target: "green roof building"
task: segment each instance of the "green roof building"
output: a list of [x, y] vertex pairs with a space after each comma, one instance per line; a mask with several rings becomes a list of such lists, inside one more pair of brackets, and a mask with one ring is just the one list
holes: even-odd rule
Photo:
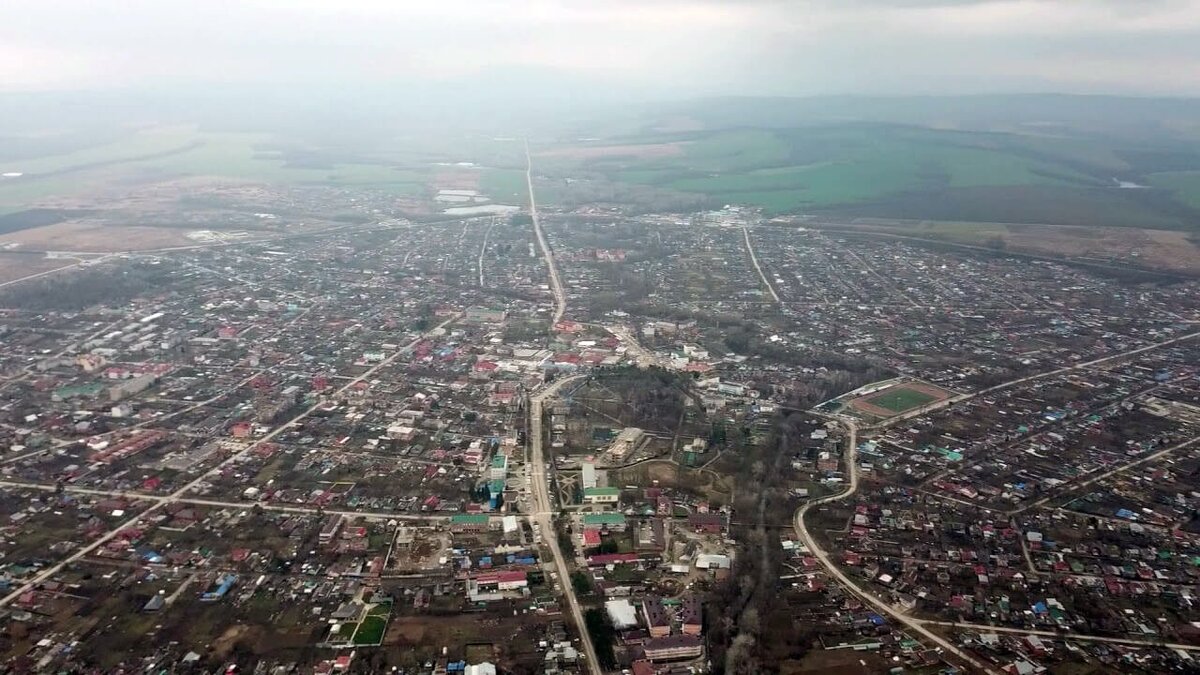
[[609, 513], [589, 513], [583, 515], [582, 522], [585, 527], [622, 526], [626, 526], [626, 519], [625, 515], [620, 513], [611, 512]]
[[615, 504], [619, 501], [620, 489], [612, 487], [596, 487], [594, 488], [585, 488], [583, 492], [583, 502], [591, 504], [606, 503], [611, 503]]

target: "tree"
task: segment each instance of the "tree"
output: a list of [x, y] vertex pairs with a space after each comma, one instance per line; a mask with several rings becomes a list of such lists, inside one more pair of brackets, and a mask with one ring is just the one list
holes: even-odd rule
[[585, 628], [590, 634], [601, 666], [608, 671], [616, 667], [616, 659], [614, 651], [614, 645], [616, 632], [605, 610], [597, 608], [591, 608], [584, 612]]
[[571, 583], [577, 595], [586, 596], [590, 596], [593, 592], [593, 586], [591, 578], [583, 571], [577, 570], [571, 573]]

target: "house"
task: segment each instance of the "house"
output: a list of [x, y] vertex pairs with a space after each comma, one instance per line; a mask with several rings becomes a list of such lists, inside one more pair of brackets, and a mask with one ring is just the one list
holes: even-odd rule
[[213, 589], [202, 594], [199, 599], [203, 602], [212, 602], [223, 598], [238, 580], [238, 576], [234, 574], [225, 574], [219, 578], [216, 585]]
[[637, 564], [640, 559], [636, 553], [616, 553], [612, 554], [604, 554], [588, 556], [586, 560], [588, 565], [592, 567], [605, 567], [609, 565], [626, 564]]
[[701, 635], [703, 628], [703, 617], [702, 604], [697, 596], [689, 594], [683, 598], [679, 615], [683, 634], [697, 636]]
[[321, 545], [328, 545], [332, 543], [336, 537], [341, 527], [343, 520], [342, 515], [331, 515], [326, 518], [321, 527], [318, 539]]
[[389, 439], [399, 440], [405, 442], [410, 442], [416, 437], [417, 431], [414, 427], [398, 424], [388, 427], [386, 432]]
[[489, 376], [495, 373], [499, 368], [499, 364], [493, 361], [481, 359], [475, 363], [472, 369], [475, 374], [479, 376]]
[[700, 638], [692, 635], [676, 635], [652, 639], [646, 642], [643, 647], [646, 658], [652, 662], [657, 662], [697, 658], [703, 655], [703, 643]]
[[665, 637], [671, 634], [671, 625], [670, 620], [661, 598], [649, 594], [642, 602], [642, 613], [650, 635], [653, 638]]
[[473, 602], [484, 602], [518, 596], [525, 594], [528, 586], [527, 574], [524, 570], [510, 571], [487, 572], [468, 579], [466, 589], [468, 598]]
[[723, 531], [725, 524], [725, 519], [723, 515], [719, 513], [696, 513], [689, 514], [688, 519], [688, 526], [697, 532], [712, 534], [719, 534]]

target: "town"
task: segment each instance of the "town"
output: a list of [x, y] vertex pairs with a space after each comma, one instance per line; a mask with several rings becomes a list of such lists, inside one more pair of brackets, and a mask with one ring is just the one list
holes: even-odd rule
[[[116, 672], [692, 674], [754, 658], [788, 664], [792, 671], [1041, 673], [1090, 664], [1130, 672], [1191, 672], [1200, 664], [1200, 282], [1128, 270], [865, 234], [803, 217], [769, 217], [749, 207], [646, 215], [615, 204], [539, 208], [531, 159], [523, 208], [471, 209], [476, 194], [449, 180], [416, 215], [409, 200], [355, 198], [356, 223], [273, 217], [267, 234], [199, 232], [191, 245], [82, 256], [66, 270], [0, 288], [0, 506], [4, 523], [0, 549], [0, 657], [11, 672], [49, 672], [80, 666]], [[255, 193], [256, 209], [312, 199], [327, 207], [339, 194]]]

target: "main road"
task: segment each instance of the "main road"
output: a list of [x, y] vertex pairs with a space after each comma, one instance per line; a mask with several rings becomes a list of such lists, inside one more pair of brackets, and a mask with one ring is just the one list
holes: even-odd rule
[[[554, 522], [555, 513], [550, 494], [548, 468], [544, 450], [543, 403], [556, 395], [563, 387], [584, 377], [577, 375], [557, 380], [529, 397], [529, 422], [527, 436], [530, 449], [528, 458], [531, 469], [531, 490], [537, 510], [530, 516], [539, 526], [542, 538], [549, 549], [554, 560], [554, 565], [571, 613], [578, 629], [585, 656], [591, 675], [600, 675], [604, 672], [600, 665], [591, 636], [584, 620], [582, 609], [570, 578], [568, 563], [559, 546]], [[525, 149], [527, 163], [526, 174], [531, 218], [535, 234], [547, 267], [555, 304], [551, 328], [561, 320], [566, 310], [566, 295], [560, 280], [554, 258], [541, 227], [533, 184], [531, 154], [526, 140]]]
[[745, 246], [749, 256], [752, 266], [757, 273], [762, 283], [766, 288], [775, 303], [778, 304], [782, 302], [771, 283], [766, 276], [760, 265], [750, 237], [749, 230], [746, 226], [742, 226], [742, 230], [744, 237]]
[[669, 364], [667, 360], [659, 358], [655, 353], [642, 346], [630, 328], [622, 325], [608, 324], [603, 327], [625, 346], [627, 355], [633, 357], [638, 365], [644, 368], [657, 367], [668, 368]]
[[541, 226], [533, 184], [531, 155], [527, 140], [524, 145], [527, 162], [526, 174], [529, 202], [530, 214], [536, 238], [547, 265], [551, 290], [555, 301], [555, 308], [552, 320], [552, 326], [561, 320], [566, 310], [566, 296], [560, 280], [552, 252], [548, 244]]
[[542, 539], [551, 552], [555, 568], [572, 616], [578, 627], [585, 656], [592, 674], [599, 675], [603, 674], [591, 637], [584, 620], [582, 608], [571, 582], [568, 562], [559, 545], [554, 521], [555, 513], [550, 491], [548, 465], [544, 452], [543, 403], [552, 398], [566, 385], [584, 379], [584, 375], [576, 375], [555, 381], [529, 398], [529, 464], [531, 468], [531, 491], [534, 498], [536, 511], [530, 515], [532, 521], [539, 525]]

